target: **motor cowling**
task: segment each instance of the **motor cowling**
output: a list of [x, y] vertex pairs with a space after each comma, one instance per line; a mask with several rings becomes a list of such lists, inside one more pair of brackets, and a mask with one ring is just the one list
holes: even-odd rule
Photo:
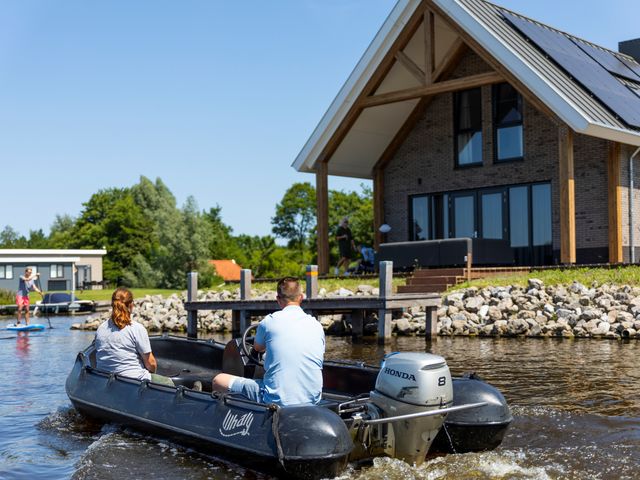
[[[453, 402], [453, 392], [451, 376], [444, 357], [423, 353], [397, 353], [386, 355], [376, 381], [375, 389], [371, 394], [371, 402], [383, 412], [385, 417], [393, 417], [429, 411], [451, 406]], [[442, 426], [446, 415], [442, 414], [433, 416], [404, 419], [388, 422], [385, 433], [387, 438], [385, 451], [389, 455], [411, 463], [419, 464], [423, 462], [426, 454], [433, 440]]]

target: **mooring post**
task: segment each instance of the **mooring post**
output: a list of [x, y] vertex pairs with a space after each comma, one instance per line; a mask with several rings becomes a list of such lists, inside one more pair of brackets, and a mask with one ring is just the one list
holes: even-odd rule
[[[251, 281], [252, 275], [252, 271], [249, 269], [242, 269], [240, 279], [240, 297], [242, 301], [251, 299], [252, 293], [252, 285]], [[242, 309], [239, 313], [239, 326], [241, 333], [249, 326], [250, 318], [246, 310]]]
[[359, 309], [351, 312], [351, 329], [352, 341], [358, 341], [362, 340], [363, 333], [364, 329], [364, 310]]
[[393, 265], [393, 261], [381, 261], [379, 264], [379, 296], [383, 301], [383, 307], [378, 312], [378, 343], [384, 343], [391, 338], [391, 312], [386, 309], [386, 301], [392, 294]]
[[318, 265], [306, 265], [306, 274], [305, 278], [306, 286], [306, 298], [311, 299], [316, 298], [318, 294]]
[[426, 308], [426, 312], [425, 337], [425, 341], [429, 342], [437, 340], [437, 306], [430, 306]]
[[[198, 272], [189, 272], [187, 275], [187, 302], [193, 302], [197, 301], [198, 283]], [[197, 338], [197, 326], [198, 310], [189, 310], [187, 314], [187, 334], [188, 338]]]

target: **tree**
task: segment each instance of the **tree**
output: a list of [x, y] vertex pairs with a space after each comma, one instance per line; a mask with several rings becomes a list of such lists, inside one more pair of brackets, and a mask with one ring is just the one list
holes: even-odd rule
[[307, 243], [308, 238], [315, 226], [316, 220], [316, 194], [315, 189], [309, 182], [303, 183], [294, 183], [285, 193], [281, 201], [276, 206], [276, 215], [271, 219], [272, 227], [272, 232], [278, 237], [287, 239], [290, 247], [303, 251]]
[[8, 224], [0, 233], [0, 248], [26, 248], [27, 244], [26, 237], [22, 236], [10, 226]]

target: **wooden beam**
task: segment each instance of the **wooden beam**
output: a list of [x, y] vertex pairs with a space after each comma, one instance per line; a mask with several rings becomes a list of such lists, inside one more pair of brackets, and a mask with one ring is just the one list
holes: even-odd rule
[[422, 21], [424, 9], [418, 8], [414, 13], [403, 30], [382, 60], [380, 64], [363, 89], [355, 100], [348, 112], [321, 152], [316, 162], [327, 161], [333, 154], [352, 127], [361, 113], [363, 108], [360, 104], [359, 99], [367, 97], [376, 91], [395, 62], [395, 54], [399, 51], [403, 50], [414, 35]]
[[419, 83], [423, 85], [426, 83], [425, 78], [425, 72], [409, 57], [402, 51], [398, 51], [395, 56], [395, 59], [405, 67], [414, 77]]
[[470, 48], [497, 72], [503, 76], [506, 82], [510, 84], [523, 96], [525, 100], [531, 104], [538, 110], [544, 113], [558, 126], [564, 125], [564, 123], [549, 107], [540, 100], [513, 74], [488, 52], [460, 26], [449, 18], [445, 11], [438, 7], [432, 0], [428, 0], [429, 7], [444, 20], [451, 29], [455, 31]]
[[[434, 97], [423, 97], [414, 109], [401, 128], [396, 134], [379, 159], [373, 169], [374, 175], [376, 170], [383, 170], [398, 149], [427, 109]], [[451, 46], [434, 72], [433, 77], [433, 81], [438, 81], [450, 75], [458, 65], [467, 49], [466, 45], [458, 38]]]
[[362, 101], [363, 107], [369, 107], [404, 101], [427, 96], [458, 91], [482, 86], [485, 85], [504, 82], [504, 77], [496, 72], [488, 72], [484, 73], [451, 80], [442, 81], [425, 86], [413, 88], [376, 95], [367, 98]]
[[378, 250], [380, 244], [383, 240], [383, 235], [379, 229], [384, 221], [384, 172], [381, 170], [374, 170], [373, 175], [373, 199], [374, 221], [374, 249]]
[[427, 84], [433, 83], [433, 74], [435, 66], [435, 49], [434, 26], [434, 17], [431, 10], [426, 10], [423, 17], [424, 39], [425, 67], [424, 76], [424, 83]]
[[620, 165], [620, 144], [616, 142], [609, 142], [608, 159], [608, 228], [609, 250], [609, 263], [623, 263], [622, 226], [622, 204], [621, 206], [622, 193]]
[[327, 162], [319, 162], [316, 166], [316, 190], [317, 212], [317, 227], [318, 269], [321, 274], [326, 274], [329, 270], [328, 208], [328, 166]]
[[564, 126], [558, 128], [559, 153], [560, 227], [560, 259], [562, 264], [574, 264], [576, 259], [575, 216], [574, 160], [573, 137], [572, 130]]

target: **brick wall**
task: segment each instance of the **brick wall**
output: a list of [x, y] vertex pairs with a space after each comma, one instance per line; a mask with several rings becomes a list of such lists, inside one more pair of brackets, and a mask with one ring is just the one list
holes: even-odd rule
[[[551, 181], [553, 210], [552, 219], [554, 251], [559, 248], [558, 125], [524, 101], [524, 160], [505, 163], [494, 163], [491, 101], [492, 86], [482, 87], [483, 117], [483, 166], [456, 168], [454, 157], [453, 94], [443, 94], [435, 97], [409, 135], [384, 170], [385, 193], [384, 200], [385, 221], [393, 228], [387, 237], [387, 241], [405, 241], [409, 239], [409, 195], [444, 192], [535, 182]], [[608, 241], [607, 180], [607, 141], [576, 134], [574, 144], [576, 203], [576, 247], [582, 250], [582, 261], [596, 261], [595, 256], [607, 256]], [[485, 72], [491, 69], [476, 55], [469, 51], [451, 77], [455, 78]], [[640, 229], [638, 239], [640, 244]]]

